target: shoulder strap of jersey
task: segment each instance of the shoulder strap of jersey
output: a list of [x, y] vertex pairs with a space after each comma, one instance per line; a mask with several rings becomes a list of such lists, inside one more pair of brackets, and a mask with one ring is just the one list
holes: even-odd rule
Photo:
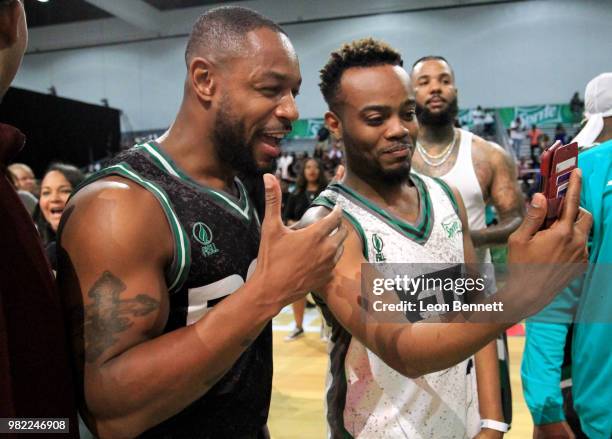
[[455, 195], [450, 187], [445, 181], [440, 178], [436, 177], [432, 177], [432, 179], [438, 183], [442, 188], [448, 197], [454, 209], [458, 216], [459, 216], [459, 209], [457, 200], [455, 196]]
[[165, 275], [167, 285], [170, 293], [174, 292], [180, 289], [188, 275], [191, 263], [191, 251], [189, 237], [179, 219], [166, 192], [157, 184], [142, 177], [125, 162], [121, 162], [103, 169], [90, 177], [78, 187], [80, 188], [92, 182], [111, 175], [117, 175], [129, 179], [150, 192], [159, 202], [166, 217], [172, 233], [174, 241], [174, 255], [172, 263], [167, 269]]
[[[328, 188], [319, 194], [319, 196], [310, 204], [313, 206], [322, 206], [331, 210], [335, 207], [338, 197], [342, 197], [342, 195], [332, 188]], [[343, 214], [356, 231], [362, 243], [362, 252], [365, 259], [368, 260], [368, 243], [364, 229], [356, 218], [349, 212], [342, 205]]]

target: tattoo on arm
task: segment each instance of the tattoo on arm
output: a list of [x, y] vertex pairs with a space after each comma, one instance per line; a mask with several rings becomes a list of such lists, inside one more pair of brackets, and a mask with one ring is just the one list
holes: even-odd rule
[[474, 171], [477, 177], [482, 192], [483, 200], [487, 203], [491, 196], [491, 189], [493, 181], [494, 176], [491, 164], [487, 162], [483, 162], [482, 160], [474, 160], [473, 163]]
[[84, 328], [85, 358], [88, 363], [94, 362], [110, 347], [119, 340], [115, 336], [133, 326], [133, 318], [145, 316], [159, 308], [160, 302], [145, 294], [140, 294], [130, 299], [121, 299], [120, 295], [125, 291], [126, 287], [124, 283], [110, 272], [106, 270], [89, 290], [88, 295], [94, 302], [84, 307]]
[[523, 210], [522, 205], [523, 199], [518, 184], [515, 165], [511, 158], [505, 153], [501, 153], [495, 161], [490, 191], [490, 200], [495, 207], [499, 216], [499, 220], [498, 224], [484, 229], [472, 231], [472, 238], [475, 246], [505, 244], [509, 235], [520, 225]]

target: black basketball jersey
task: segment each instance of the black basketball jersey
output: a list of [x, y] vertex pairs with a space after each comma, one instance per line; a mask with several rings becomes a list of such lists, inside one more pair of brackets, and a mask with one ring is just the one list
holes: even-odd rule
[[[175, 243], [174, 260], [165, 272], [171, 309], [164, 333], [196, 322], [218, 303], [241, 286], [254, 270], [259, 247], [260, 225], [254, 206], [240, 180], [235, 181], [239, 193], [238, 197], [200, 185], [184, 174], [154, 141], [131, 148], [120, 154], [89, 181], [112, 175], [118, 175], [129, 179], [151, 192], [160, 203], [169, 222]], [[266, 423], [270, 404], [272, 379], [272, 331], [269, 323], [259, 336], [241, 356], [221, 380], [198, 400], [176, 415], [144, 433], [143, 437], [168, 438], [255, 438]], [[173, 358], [168, 358], [168, 367], [172, 367]]]

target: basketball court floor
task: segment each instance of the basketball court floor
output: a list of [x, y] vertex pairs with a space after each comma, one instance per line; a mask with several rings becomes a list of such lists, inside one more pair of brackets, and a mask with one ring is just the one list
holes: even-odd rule
[[[291, 342], [285, 342], [284, 337], [294, 326], [291, 308], [287, 306], [274, 320], [274, 377], [271, 409], [268, 423], [272, 439], [322, 439], [326, 437], [323, 401], [327, 363], [327, 343], [321, 341], [319, 334], [321, 321], [317, 309], [307, 309], [304, 321], [306, 336]], [[505, 435], [505, 439], [523, 439], [532, 437], [532, 421], [523, 399], [520, 375], [520, 365], [524, 344], [524, 337], [520, 336], [509, 337], [510, 367], [513, 396], [513, 406], [514, 416], [511, 431]]]

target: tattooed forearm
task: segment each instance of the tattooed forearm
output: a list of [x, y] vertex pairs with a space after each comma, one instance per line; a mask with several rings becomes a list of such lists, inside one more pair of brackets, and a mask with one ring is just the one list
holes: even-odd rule
[[491, 158], [492, 177], [490, 191], [483, 191], [485, 201], [494, 205], [498, 215], [498, 224], [482, 229], [470, 231], [474, 246], [477, 247], [506, 244], [510, 234], [517, 229], [522, 220], [523, 212], [523, 198], [516, 178], [516, 166], [509, 154], [493, 151]]
[[471, 232], [471, 237], [475, 248], [476, 247], [498, 245], [503, 245], [507, 243], [509, 235], [517, 229], [521, 223], [522, 219], [520, 212], [517, 212], [511, 216], [508, 216], [497, 224], [486, 228], [485, 229], [475, 230]]
[[125, 291], [126, 287], [122, 280], [106, 270], [88, 292], [88, 296], [94, 301], [84, 307], [84, 330], [85, 358], [88, 363], [94, 362], [110, 347], [118, 341], [116, 335], [126, 330], [133, 325], [133, 317], [142, 317], [158, 309], [160, 302], [145, 294], [140, 294], [130, 299], [121, 299], [120, 295]]

